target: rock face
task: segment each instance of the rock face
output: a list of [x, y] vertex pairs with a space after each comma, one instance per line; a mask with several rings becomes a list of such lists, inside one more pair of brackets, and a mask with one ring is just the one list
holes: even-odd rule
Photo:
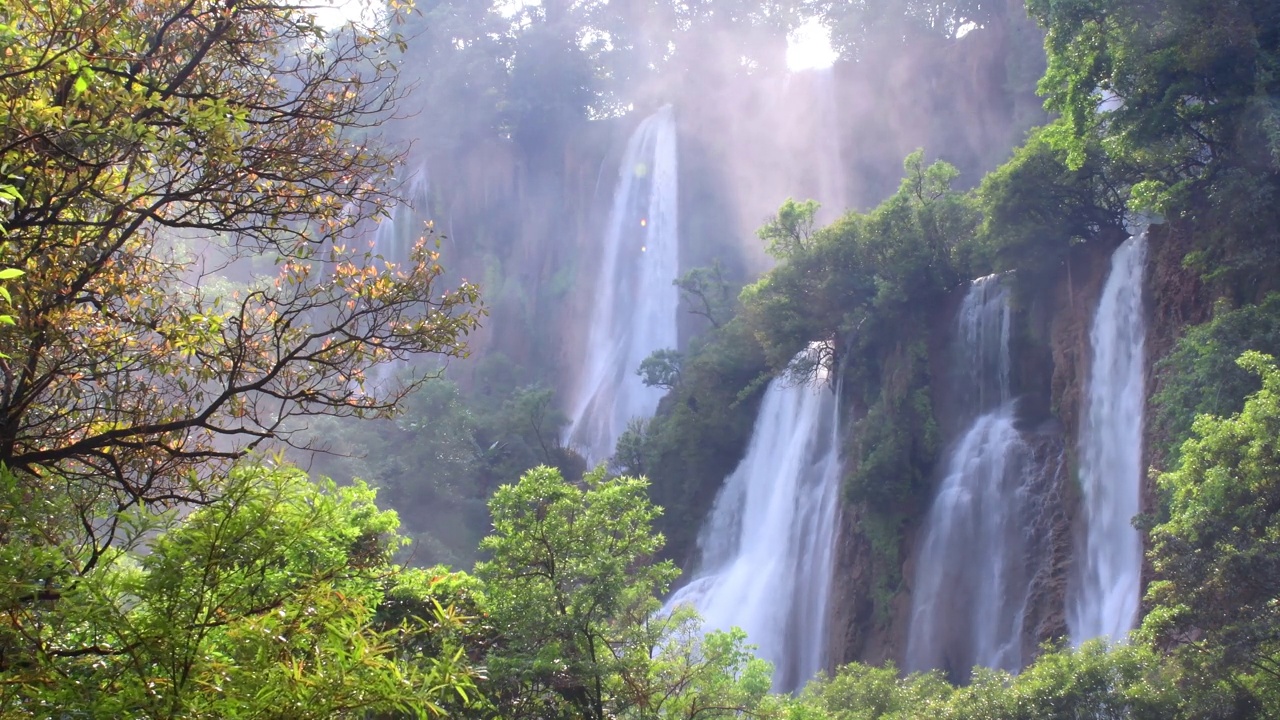
[[[1193, 248], [1192, 237], [1183, 225], [1171, 224], [1152, 227], [1149, 233], [1148, 261], [1145, 289], [1148, 332], [1146, 351], [1149, 369], [1169, 353], [1184, 328], [1207, 321], [1211, 317], [1212, 299], [1196, 272], [1183, 266], [1183, 260]], [[1166, 438], [1148, 437], [1145, 442], [1144, 467], [1163, 467], [1165, 461], [1160, 452]], [[1147, 417], [1154, 415], [1151, 400], [1162, 388], [1163, 376], [1157, 372], [1147, 372]], [[1148, 483], [1150, 493], [1153, 489], [1153, 481]], [[1150, 507], [1150, 497], [1143, 507]]]
[[879, 629], [874, 614], [875, 607], [870, 590], [874, 572], [873, 561], [874, 556], [868, 538], [859, 530], [864, 514], [860, 507], [848, 508], [842, 516], [837, 541], [834, 574], [830, 600], [832, 617], [829, 623], [828, 645], [831, 668], [854, 661], [875, 662], [885, 659], [879, 656], [869, 657], [869, 639]]
[[[1080, 493], [1075, 479], [1077, 432], [1090, 360], [1089, 331], [1114, 248], [1125, 238], [1117, 233], [1074, 247], [1051, 285], [1033, 289], [1019, 288], [1013, 325], [1011, 381], [1019, 404], [1017, 427], [1031, 456], [1032, 477], [1027, 478], [1023, 491], [1036, 496], [1037, 515], [1029, 519], [1025, 557], [1031, 572], [1023, 619], [1020, 651], [1023, 663], [1033, 659], [1043, 642], [1066, 636], [1065, 599], [1080, 528]], [[873, 547], [872, 537], [883, 537], [884, 529], [868, 529], [864, 510], [847, 507], [838, 544], [830, 640], [832, 662], [904, 662], [911, 611], [910, 581], [895, 583], [893, 597], [884, 597], [883, 577], [912, 578], [919, 558], [923, 509], [906, 520], [896, 552], [899, 567], [884, 568], [886, 553]], [[1159, 282], [1188, 282], [1184, 275], [1171, 276], [1170, 256], [1176, 249], [1157, 250], [1160, 241], [1153, 240], [1152, 265], [1165, 270], [1149, 269], [1148, 276]], [[933, 388], [944, 436], [955, 437], [959, 429], [944, 417], [957, 403], [943, 381]], [[1159, 290], [1148, 289], [1152, 310], [1164, 308], [1177, 294], [1164, 287]], [[1196, 302], [1182, 299], [1183, 314], [1158, 330], [1167, 333], [1189, 319]], [[952, 322], [956, 312], [956, 303], [940, 309], [939, 329]], [[1148, 343], [1148, 350], [1163, 353], [1171, 341]], [[935, 362], [934, 378], [941, 377], [938, 367], [946, 364]]]
[[[1077, 472], [1077, 436], [1090, 367], [1090, 329], [1113, 251], [1125, 237], [1117, 232], [1073, 248], [1052, 284], [1028, 291], [1023, 289], [1016, 303], [1013, 345], [1013, 384], [1020, 399], [1020, 427], [1039, 473], [1026, 486], [1043, 498], [1026, 553], [1036, 564], [1023, 622], [1022, 653], [1024, 661], [1032, 659], [1043, 642], [1066, 637], [1065, 599], [1083, 524]], [[895, 554], [901, 560], [895, 568], [876, 567], [886, 556], [884, 548], [874, 549], [872, 537], [883, 537], [884, 529], [868, 528], [865, 510], [847, 507], [838, 541], [830, 642], [832, 663], [904, 661], [911, 610], [910, 582], [898, 582], [893, 597], [884, 597], [882, 577], [912, 578], [918, 558], [923, 508], [906, 519]], [[1162, 376], [1150, 369], [1169, 352], [1185, 327], [1208, 320], [1213, 300], [1196, 273], [1182, 265], [1193, 240], [1182, 226], [1173, 224], [1151, 227], [1143, 292], [1148, 331], [1145, 345], [1147, 414], [1151, 416], [1150, 398], [1161, 388]], [[957, 430], [942, 417], [957, 403], [941, 381], [933, 389], [944, 435], [954, 437]], [[1162, 467], [1161, 440], [1146, 430], [1143, 442], [1143, 467]], [[945, 328], [956, 313], [956, 302], [939, 309], [938, 328]], [[1147, 478], [1142, 507], [1144, 512], [1154, 506], [1154, 477]], [[935, 358], [934, 377], [940, 377], [945, 363]], [[1151, 568], [1144, 568], [1144, 585]]]

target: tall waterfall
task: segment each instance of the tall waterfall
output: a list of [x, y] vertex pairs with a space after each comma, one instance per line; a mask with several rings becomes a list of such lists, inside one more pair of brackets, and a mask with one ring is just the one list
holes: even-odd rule
[[672, 595], [664, 608], [667, 612], [681, 604], [693, 604], [711, 629], [743, 628], [759, 656], [774, 663], [774, 689], [782, 692], [797, 689], [825, 667], [828, 609], [837, 522], [840, 471], [838, 405], [839, 387], [790, 386], [776, 378], [766, 391], [746, 455], [726, 481], [699, 538], [702, 565], [692, 581]]
[[840, 115], [837, 100], [837, 85], [833, 69], [829, 67], [814, 70], [821, 141], [822, 145], [814, 159], [812, 172], [817, 175], [817, 187], [813, 197], [819, 200], [823, 208], [822, 213], [833, 221], [845, 211], [849, 202], [847, 185], [845, 177], [846, 167], [842, 156]]
[[1115, 251], [1090, 334], [1092, 353], [1087, 399], [1079, 434], [1079, 477], [1083, 493], [1085, 533], [1077, 555], [1076, 568], [1067, 606], [1067, 620], [1072, 642], [1077, 645], [1094, 637], [1106, 636], [1121, 641], [1135, 625], [1139, 606], [1142, 559], [1141, 538], [1130, 522], [1140, 512], [1142, 431], [1143, 422], [1145, 325], [1142, 301], [1142, 287], [1146, 253], [1146, 233], [1128, 239]]
[[379, 223], [373, 235], [373, 253], [388, 262], [400, 264], [407, 263], [415, 244], [426, 234], [425, 223], [430, 217], [430, 183], [428, 169], [424, 166], [411, 174], [404, 186], [404, 202], [393, 207], [390, 215]]
[[965, 679], [974, 665], [1017, 671], [1022, 667], [1023, 628], [1034, 572], [1029, 559], [1040, 512], [1032, 448], [1015, 426], [1015, 406], [1010, 387], [1010, 309], [1008, 293], [997, 276], [974, 280], [959, 312], [954, 376], [962, 420], [970, 423], [947, 457], [944, 476], [926, 522], [916, 566], [906, 658], [907, 670], [942, 669], [958, 679]]
[[629, 139], [622, 161], [603, 243], [583, 364], [572, 405], [571, 423], [566, 433], [566, 441], [593, 463], [608, 458], [630, 419], [652, 415], [662, 394], [660, 390], [644, 386], [636, 372], [643, 359], [656, 350], [676, 347], [678, 291], [673, 285], [678, 269], [677, 200], [677, 141], [672, 107], [668, 105], [642, 121]]

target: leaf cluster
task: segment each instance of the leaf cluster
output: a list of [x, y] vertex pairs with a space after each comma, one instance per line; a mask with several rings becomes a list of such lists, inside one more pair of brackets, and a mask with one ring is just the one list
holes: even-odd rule
[[1200, 415], [1193, 424], [1193, 436], [1182, 445], [1179, 466], [1159, 478], [1161, 488], [1169, 497], [1169, 518], [1153, 529], [1151, 557], [1160, 581], [1151, 584], [1148, 597], [1158, 607], [1147, 618], [1143, 629], [1168, 644], [1193, 668], [1201, 668], [1241, 689], [1255, 712], [1267, 717], [1280, 709], [1280, 621], [1275, 600], [1280, 594], [1280, 454], [1280, 371], [1271, 357], [1251, 350], [1240, 357], [1241, 367], [1261, 377], [1263, 387], [1248, 397], [1241, 412], [1228, 416]]
[[[4, 348], [1, 461], [20, 472], [78, 479], [101, 487], [101, 500], [122, 506], [208, 500], [211, 486], [191, 479], [192, 469], [207, 478], [264, 441], [286, 436], [293, 415], [387, 415], [419, 378], [404, 385], [365, 385], [368, 367], [420, 353], [465, 354], [464, 337], [477, 326], [475, 286], [441, 292], [439, 255], [422, 242], [406, 264], [392, 267], [350, 245], [357, 224], [383, 211], [393, 199], [381, 189], [397, 159], [369, 139], [396, 98], [395, 67], [382, 53], [395, 39], [382, 28], [353, 28], [330, 34], [292, 3], [154, 2], [141, 5], [42, 0], [8, 5], [0, 12], [0, 33], [7, 37], [0, 73], [0, 174], [23, 177], [20, 199], [12, 205], [0, 262], [25, 273], [11, 280], [16, 322], [0, 330]], [[229, 296], [209, 291], [264, 255], [274, 277], [253, 279]], [[93, 542], [101, 549], [111, 542], [114, 520], [108, 519]]]
[[[339, 489], [330, 482], [315, 484], [294, 468], [243, 464], [232, 469], [220, 499], [183, 517], [137, 512], [130, 517], [131, 538], [106, 555], [91, 553], [61, 483], [0, 473], [0, 512], [4, 518], [0, 549], [7, 558], [1, 598], [4, 620], [0, 627], [0, 707], [6, 713], [43, 708], [88, 717], [362, 717], [370, 711], [404, 711], [420, 717], [437, 714], [446, 702], [466, 701], [474, 689], [474, 671], [448, 641], [429, 657], [410, 654], [433, 629], [421, 616], [380, 623], [375, 618], [394, 570], [387, 561], [398, 543], [395, 515], [376, 508], [373, 491], [361, 484]], [[437, 605], [436, 625], [458, 620]]]

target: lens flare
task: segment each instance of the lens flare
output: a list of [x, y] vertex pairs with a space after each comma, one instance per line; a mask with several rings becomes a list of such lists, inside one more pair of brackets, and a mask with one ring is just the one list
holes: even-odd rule
[[647, 219], [642, 218], [641, 220], [640, 218], [640, 223], [641, 227], [646, 227], [647, 225]]

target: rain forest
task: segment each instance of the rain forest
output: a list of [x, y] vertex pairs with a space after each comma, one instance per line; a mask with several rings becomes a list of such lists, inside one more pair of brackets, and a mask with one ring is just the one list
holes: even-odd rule
[[0, 4], [0, 719], [951, 720], [1262, 720], [1280, 715], [1280, 2], [1253, 0], [8, 0]]

